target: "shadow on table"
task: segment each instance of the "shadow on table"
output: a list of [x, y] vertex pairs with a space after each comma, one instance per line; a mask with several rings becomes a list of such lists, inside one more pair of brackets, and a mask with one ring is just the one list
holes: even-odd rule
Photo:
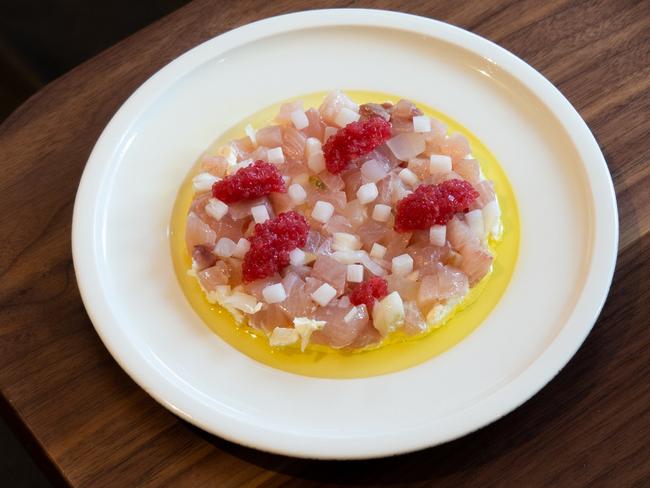
[[[520, 446], [542, 441], [543, 433], [549, 429], [562, 439], [576, 420], [589, 411], [598, 393], [601, 380], [620, 352], [620, 345], [634, 340], [634, 335], [624, 330], [616, 332], [618, 342], [611, 340], [612, 334], [608, 335], [608, 326], [624, 309], [627, 321], [643, 320], [645, 306], [629, 286], [641, 286], [643, 265], [634, 261], [641, 259], [639, 250], [629, 249], [621, 255], [609, 298], [597, 324], [583, 346], [562, 372], [536, 395], [522, 406], [498, 421], [465, 437], [439, 446], [409, 454], [387, 458], [359, 461], [329, 461], [303, 460], [265, 453], [222, 440], [193, 427], [196, 433], [226, 452], [251, 464], [306, 480], [335, 483], [369, 485], [391, 485], [446, 478], [459, 478], [470, 469], [477, 470], [483, 465], [498, 460], [503, 469], [514, 468], [524, 470], [526, 460], [518, 459], [515, 454]], [[650, 237], [643, 244], [650, 249]]]

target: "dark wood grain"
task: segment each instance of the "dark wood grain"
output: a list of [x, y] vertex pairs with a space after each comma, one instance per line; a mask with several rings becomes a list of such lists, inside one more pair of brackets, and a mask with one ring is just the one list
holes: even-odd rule
[[70, 244], [71, 216], [76, 187], [90, 151], [105, 124], [134, 89], [158, 69], [189, 48], [224, 31], [264, 17], [302, 9], [350, 5], [354, 2], [304, 0], [219, 2], [198, 0], [120, 43], [44, 88], [12, 115], [0, 128], [0, 406], [53, 479], [63, 484], [94, 487], [173, 486], [438, 485], [443, 486], [650, 486], [650, 296], [648, 284], [650, 265], [650, 1], [515, 1], [509, 0], [436, 2], [384, 0], [355, 2], [354, 6], [398, 9], [450, 22], [493, 40], [528, 61], [560, 88], [589, 124], [605, 153], [615, 184], [620, 211], [620, 254], [611, 294], [591, 335], [566, 368], [534, 398], [501, 420], [465, 438], [438, 447], [395, 458], [358, 462], [306, 461], [271, 455], [234, 445], [196, 429], [165, 410], [138, 388], [108, 354], [92, 327], [80, 300], [72, 266]]

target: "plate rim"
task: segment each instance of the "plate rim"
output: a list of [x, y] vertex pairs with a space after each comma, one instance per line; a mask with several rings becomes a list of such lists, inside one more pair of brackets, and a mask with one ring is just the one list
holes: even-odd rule
[[[305, 458], [332, 459], [364, 459], [410, 452], [446, 442], [470, 433], [497, 420], [521, 405], [543, 388], [572, 358], [595, 324], [609, 292], [616, 264], [619, 234], [618, 213], [613, 183], [603, 155], [591, 131], [576, 110], [554, 85], [524, 61], [491, 41], [458, 27], [436, 20], [405, 13], [371, 9], [325, 9], [290, 13], [260, 20], [237, 28], [205, 41], [176, 58], [155, 73], [132, 93], [111, 119], [96, 142], [84, 170], [75, 200], [72, 228], [72, 247], [74, 267], [82, 300], [95, 329], [112, 356], [134, 381], [158, 402], [188, 422], [230, 441], [269, 452]], [[150, 105], [144, 102], [155, 100], [183, 75], [211, 57], [267, 36], [300, 30], [343, 25], [359, 25], [417, 33], [449, 42], [490, 60], [537, 95], [546, 95], [542, 101], [556, 118], [576, 146], [592, 192], [599, 186], [601, 201], [590, 195], [593, 209], [594, 246], [583, 289], [562, 328], [545, 350], [515, 378], [474, 405], [453, 414], [454, 416], [472, 410], [470, 418], [428, 441], [397, 440], [398, 435], [382, 437], [385, 442], [378, 443], [374, 436], [363, 442], [338, 442], [323, 438], [287, 436], [288, 441], [277, 439], [277, 431], [270, 429], [264, 431], [241, 420], [226, 419], [236, 426], [203, 422], [171, 400], [170, 387], [151, 377], [133, 345], [123, 341], [120, 332], [108, 323], [116, 322], [107, 300], [98, 288], [99, 270], [95, 268], [96, 207], [93, 195], [105, 163], [114, 159], [139, 116]], [[581, 315], [582, 325], [568, 327], [575, 315]]]

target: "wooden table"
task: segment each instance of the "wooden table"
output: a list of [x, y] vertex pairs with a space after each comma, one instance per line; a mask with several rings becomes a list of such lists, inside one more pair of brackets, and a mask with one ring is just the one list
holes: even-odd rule
[[650, 486], [650, 295], [646, 280], [650, 274], [650, 11], [649, 1], [574, 2], [566, 1], [403, 2], [392, 0], [358, 2], [357, 6], [399, 9], [449, 22], [489, 38], [523, 58], [557, 85], [585, 118], [602, 147], [615, 183], [622, 220], [618, 265], [609, 299], [591, 335], [565, 369], [531, 401], [496, 423], [462, 439], [435, 448], [396, 458], [358, 462], [303, 461], [259, 452], [226, 442], [188, 425], [156, 403], [120, 369], [99, 340], [80, 301], [72, 265], [70, 244], [71, 218], [75, 192], [88, 155], [104, 126], [133, 90], [158, 69], [191, 47], [226, 30], [264, 17], [307, 8], [348, 6], [351, 1], [260, 1], [218, 2], [196, 1], [106, 51], [41, 90], [9, 118], [0, 128], [0, 385], [2, 410], [54, 482], [76, 486], [127, 487], [142, 485], [187, 486], [365, 485], [516, 486]]

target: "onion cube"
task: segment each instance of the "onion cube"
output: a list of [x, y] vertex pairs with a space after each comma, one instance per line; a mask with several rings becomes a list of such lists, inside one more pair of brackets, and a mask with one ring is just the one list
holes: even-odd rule
[[413, 261], [412, 257], [408, 254], [403, 254], [393, 258], [392, 261], [392, 273], [396, 275], [403, 276], [407, 275], [413, 271]]
[[430, 164], [429, 166], [431, 174], [444, 172], [448, 172], [452, 170], [452, 161], [450, 157], [445, 155], [430, 155]]
[[250, 242], [245, 238], [240, 238], [233, 253], [232, 252], [232, 257], [243, 259], [245, 255], [250, 249]]
[[326, 168], [324, 157], [322, 151], [322, 146], [320, 141], [316, 138], [311, 137], [306, 140], [305, 148], [305, 152], [308, 166], [315, 174], [322, 172]]
[[228, 205], [221, 201], [215, 198], [210, 198], [207, 205], [205, 207], [205, 212], [211, 217], [216, 220], [220, 220], [228, 211]]
[[306, 200], [307, 196], [306, 192], [300, 184], [294, 183], [288, 187], [288, 194], [290, 198], [294, 204], [299, 205], [303, 204]]
[[482, 210], [476, 209], [465, 214], [465, 219], [471, 230], [474, 235], [480, 239], [484, 238], [485, 232], [485, 228]]
[[211, 190], [214, 183], [221, 179], [207, 172], [203, 172], [195, 176], [192, 181], [193, 188], [196, 193], [200, 193], [207, 192]]
[[277, 147], [267, 150], [267, 158], [270, 163], [277, 164], [282, 164], [286, 161], [281, 147]]
[[445, 245], [446, 241], [446, 229], [447, 229], [446, 225], [433, 225], [430, 229], [430, 241], [433, 245], [441, 247]]
[[213, 251], [217, 256], [222, 257], [231, 257], [236, 248], [237, 244], [235, 242], [228, 238], [223, 237], [217, 242], [215, 246]]
[[375, 183], [367, 183], [360, 186], [356, 194], [358, 199], [361, 204], [366, 204], [371, 202], [375, 200], [379, 194], [378, 189]]
[[297, 130], [301, 130], [309, 126], [309, 121], [304, 111], [300, 109], [293, 111], [290, 115], [291, 120], [294, 126]]
[[372, 218], [379, 222], [386, 222], [390, 218], [391, 212], [391, 207], [387, 205], [383, 204], [376, 204], [373, 210]]
[[284, 301], [287, 297], [285, 289], [281, 283], [275, 283], [277, 284], [270, 285], [266, 287], [262, 290], [262, 294], [266, 302], [270, 304], [277, 303]]
[[363, 280], [364, 266], [357, 264], [349, 264], [347, 267], [347, 275], [346, 277], [348, 282], [355, 283], [361, 283]]
[[269, 343], [272, 347], [279, 346], [285, 346], [290, 345], [298, 341], [300, 337], [297, 330], [295, 328], [275, 327], [273, 330], [269, 339]]
[[423, 133], [431, 131], [431, 121], [429, 117], [425, 115], [418, 116], [414, 116], [412, 120], [414, 132], [418, 132]]
[[361, 249], [362, 245], [360, 238], [356, 235], [343, 232], [335, 232], [333, 235], [332, 250], [337, 251], [352, 251]]
[[256, 147], [257, 146], [256, 135], [255, 131], [250, 123], [245, 128], [245, 132], [254, 147]]
[[327, 305], [336, 295], [336, 289], [327, 283], [325, 283], [316, 290], [311, 294], [311, 298], [318, 304], [323, 307]]
[[387, 250], [388, 249], [384, 246], [380, 244], [376, 243], [374, 243], [370, 251], [370, 257], [372, 257], [378, 259], [383, 259]]
[[327, 223], [332, 216], [334, 212], [334, 208], [332, 204], [328, 202], [319, 200], [316, 203], [313, 208], [311, 216], [315, 220], [322, 223]]
[[294, 266], [300, 266], [306, 264], [307, 260], [307, 256], [305, 252], [300, 249], [296, 248], [291, 251], [289, 255], [290, 264]]
[[262, 223], [270, 219], [268, 211], [265, 205], [259, 205], [251, 208], [251, 213], [256, 223]]
[[419, 180], [417, 176], [414, 172], [407, 168], [405, 168], [400, 171], [399, 176], [402, 181], [407, 184], [412, 186], [416, 184]]
[[340, 127], [344, 127], [350, 123], [358, 121], [360, 117], [359, 113], [344, 106], [335, 117], [334, 122]]

